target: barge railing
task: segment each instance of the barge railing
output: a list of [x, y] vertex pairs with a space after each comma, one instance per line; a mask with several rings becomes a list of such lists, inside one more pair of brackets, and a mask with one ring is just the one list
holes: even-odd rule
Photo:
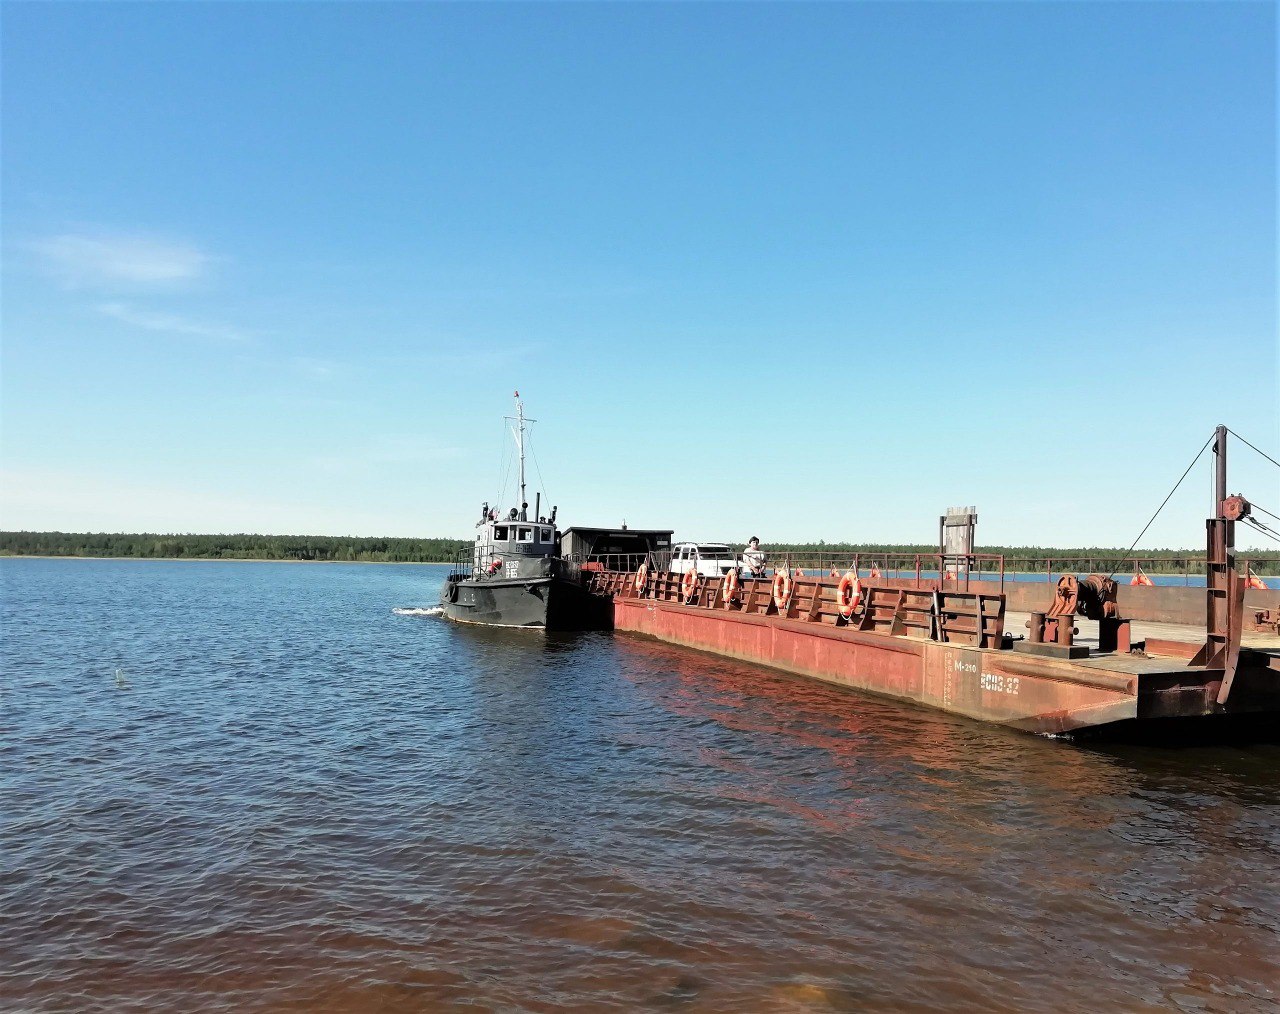
[[1044, 557], [1010, 557], [1007, 561], [1010, 572], [1031, 575], [1044, 573], [1046, 582], [1053, 582], [1065, 574], [1098, 573], [1121, 577], [1147, 575], [1180, 578], [1185, 585], [1189, 585], [1193, 577], [1203, 578], [1206, 571], [1206, 558], [1189, 556], [1145, 557], [1048, 556]]
[[775, 595], [774, 578], [740, 578], [737, 590], [730, 592], [726, 578], [698, 574], [691, 582], [684, 573], [651, 570], [642, 577], [636, 572], [603, 569], [592, 574], [590, 588], [596, 594], [673, 603], [708, 610], [722, 610], [747, 615], [769, 616], [901, 636], [909, 635], [972, 647], [998, 648], [1004, 645], [1005, 595], [940, 588], [903, 588], [875, 585], [863, 586], [861, 601], [847, 617], [839, 602], [839, 580], [826, 574], [794, 576], [789, 595], [780, 603]]
[[[821, 575], [838, 578], [851, 571], [861, 579], [913, 580], [917, 587], [933, 587], [941, 580], [950, 586], [967, 588], [971, 581], [994, 581], [1003, 588], [1005, 569], [1003, 556], [996, 554], [974, 554], [955, 556], [934, 553], [892, 554], [851, 554], [821, 552], [767, 554], [765, 576], [770, 577], [783, 566], [802, 577]], [[671, 570], [671, 552], [600, 554], [589, 557], [584, 569], [633, 572], [646, 562], [651, 571], [664, 572]], [[735, 565], [742, 571], [740, 553], [735, 559]]]
[[[805, 571], [840, 576], [851, 569], [862, 579], [914, 580], [918, 587], [935, 583], [941, 573], [950, 575], [945, 581], [967, 587], [973, 582], [997, 582], [1002, 588], [1007, 580], [1036, 579], [1054, 585], [1061, 576], [1098, 573], [1115, 576], [1122, 583], [1140, 574], [1165, 579], [1158, 583], [1190, 585], [1203, 583], [1206, 567], [1205, 557], [1185, 555], [1153, 557], [1062, 556], [1024, 557], [981, 553], [951, 557], [936, 553], [834, 552], [766, 552], [768, 575], [780, 564]], [[671, 552], [588, 555], [589, 569], [622, 570], [634, 571], [646, 559], [653, 570], [670, 570]], [[1240, 566], [1245, 575], [1276, 574], [1280, 566], [1270, 559], [1259, 563], [1241, 559]], [[741, 567], [741, 553], [734, 558]]]
[[[912, 581], [917, 589], [938, 586], [940, 574], [944, 585], [968, 589], [972, 582], [994, 582], [1003, 590], [1006, 580], [1016, 580], [1015, 575], [1044, 575], [1044, 582], [1052, 584], [1066, 574], [1114, 574], [1123, 583], [1127, 575], [1147, 574], [1167, 579], [1162, 584], [1175, 583], [1190, 587], [1193, 579], [1203, 582], [1206, 564], [1204, 557], [1182, 556], [1139, 558], [1076, 556], [1030, 558], [978, 553], [965, 556], [947, 556], [936, 553], [842, 553], [838, 552], [767, 553], [766, 576], [772, 576], [778, 566], [788, 566], [794, 571], [838, 577], [851, 570], [862, 580]], [[646, 561], [654, 571], [669, 571], [673, 557], [669, 550], [644, 553], [570, 555], [562, 557], [562, 573], [572, 578], [599, 571], [635, 571]], [[476, 551], [473, 545], [457, 552], [452, 562], [451, 576], [455, 581], [470, 578], [476, 571]], [[518, 546], [505, 550], [488, 548], [480, 554], [479, 573], [485, 573], [495, 560], [527, 555]], [[1242, 558], [1240, 568], [1247, 580], [1252, 574], [1265, 581], [1263, 574], [1280, 570], [1273, 560], [1258, 564]], [[740, 554], [734, 560], [741, 567]]]

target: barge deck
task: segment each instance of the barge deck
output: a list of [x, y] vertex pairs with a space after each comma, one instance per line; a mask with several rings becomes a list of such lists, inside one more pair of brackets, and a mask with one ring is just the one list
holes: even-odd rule
[[[1077, 643], [1091, 650], [1087, 657], [1061, 658], [1014, 650], [1022, 641], [1005, 648], [939, 640], [921, 633], [891, 633], [832, 623], [836, 585], [824, 579], [798, 589], [802, 606], [786, 615], [768, 608], [760, 611], [725, 610], [712, 594], [703, 603], [634, 596], [621, 589], [614, 592], [614, 629], [773, 667], [850, 688], [887, 695], [1035, 733], [1060, 733], [1127, 720], [1269, 711], [1280, 713], [1280, 637], [1260, 635], [1244, 655], [1228, 705], [1216, 704], [1224, 677], [1221, 669], [1189, 664], [1188, 659], [1129, 652], [1095, 652], [1087, 636]], [[1194, 630], [1179, 627], [1180, 643], [1193, 645]], [[815, 594], [820, 603], [816, 617], [808, 617]], [[1163, 634], [1171, 624], [1152, 624]]]
[[[1048, 586], [1020, 590], [1012, 597], [1029, 610], [1012, 612], [1003, 583], [968, 583], [968, 561], [940, 557], [937, 575], [965, 574], [962, 585], [935, 578], [863, 582], [856, 566], [844, 575], [806, 576], [783, 562], [771, 577], [738, 578], [736, 569], [719, 578], [697, 573], [656, 572], [652, 559], [637, 568], [604, 570], [593, 576], [593, 591], [612, 600], [614, 629], [769, 666], [843, 686], [886, 695], [1035, 733], [1057, 734], [1127, 721], [1254, 714], [1280, 721], [1280, 593], [1248, 591], [1235, 563], [1234, 524], [1252, 510], [1243, 496], [1226, 494], [1225, 427], [1218, 427], [1217, 514], [1207, 521], [1207, 581], [1204, 589], [1132, 588], [1123, 596], [1112, 577], [1063, 575], [1041, 612], [1027, 596], [1047, 597]], [[1202, 625], [1167, 621], [1202, 616]]]

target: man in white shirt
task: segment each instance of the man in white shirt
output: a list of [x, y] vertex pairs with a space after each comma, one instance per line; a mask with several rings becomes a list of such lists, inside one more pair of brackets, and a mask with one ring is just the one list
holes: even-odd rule
[[765, 576], [766, 556], [760, 549], [760, 539], [754, 536], [749, 539], [747, 546], [741, 555], [743, 566], [747, 569], [749, 576], [759, 578]]

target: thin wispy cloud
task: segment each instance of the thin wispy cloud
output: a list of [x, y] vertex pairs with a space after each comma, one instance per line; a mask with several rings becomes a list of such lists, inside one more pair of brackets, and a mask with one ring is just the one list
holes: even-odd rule
[[487, 345], [479, 341], [464, 342], [459, 339], [449, 339], [455, 347], [465, 347], [465, 351], [431, 351], [407, 355], [397, 354], [380, 357], [382, 363], [402, 367], [411, 364], [418, 367], [459, 368], [480, 372], [511, 367], [524, 362], [542, 351], [544, 346], [537, 344], [514, 346]]
[[371, 513], [362, 505], [322, 505], [313, 498], [283, 492], [239, 493], [215, 482], [208, 485], [161, 479], [138, 479], [65, 469], [20, 467], [0, 469], [0, 528], [7, 530], [198, 532], [287, 532], [310, 531], [338, 534], [350, 531], [373, 533], [407, 528], [389, 514]]
[[290, 361], [290, 365], [296, 373], [307, 379], [320, 381], [329, 379], [337, 374], [339, 367], [337, 363], [324, 359], [309, 357], [293, 357]]
[[367, 449], [367, 457], [374, 462], [389, 464], [422, 464], [456, 458], [462, 455], [462, 448], [441, 445], [420, 434], [388, 434], [377, 437]]
[[225, 342], [242, 343], [249, 341], [252, 336], [248, 332], [222, 324], [209, 322], [167, 312], [154, 311], [119, 302], [101, 303], [96, 308], [98, 313], [131, 326], [166, 334]]
[[104, 286], [119, 285], [170, 286], [198, 279], [207, 272], [212, 262], [211, 256], [190, 243], [132, 234], [86, 233], [63, 233], [35, 241], [31, 246], [48, 270], [67, 284], [75, 286]]
[[520, 346], [518, 347], [501, 347], [481, 348], [465, 353], [442, 354], [438, 359], [442, 365], [455, 366], [467, 366], [480, 371], [508, 368], [523, 362], [535, 354], [538, 350], [536, 346]]
[[310, 465], [317, 470], [334, 474], [365, 474], [412, 466], [427, 466], [461, 458], [465, 453], [462, 448], [438, 444], [429, 437], [418, 434], [384, 434], [375, 437], [359, 447], [343, 449], [337, 453], [316, 456], [310, 459]]

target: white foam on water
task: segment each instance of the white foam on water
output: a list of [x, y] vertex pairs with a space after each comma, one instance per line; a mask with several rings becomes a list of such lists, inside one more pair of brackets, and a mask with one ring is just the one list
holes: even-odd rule
[[421, 616], [425, 617], [434, 616], [438, 616], [443, 614], [443, 607], [439, 606], [433, 607], [395, 607], [391, 610], [393, 614], [403, 616]]

